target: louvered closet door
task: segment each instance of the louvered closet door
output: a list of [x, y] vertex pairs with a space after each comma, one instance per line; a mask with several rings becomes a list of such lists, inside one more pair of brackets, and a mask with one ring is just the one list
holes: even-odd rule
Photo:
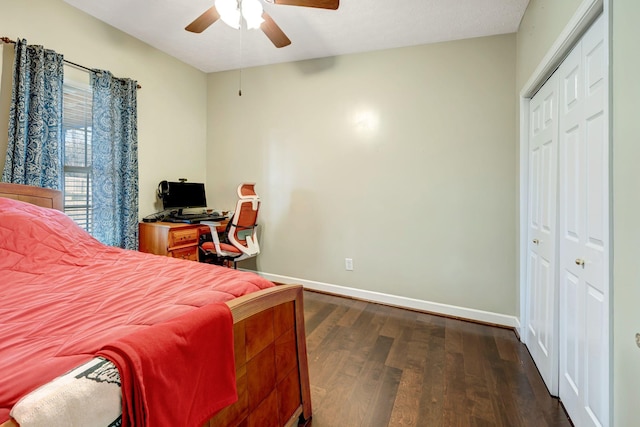
[[556, 251], [557, 245], [556, 227], [557, 205], [557, 144], [558, 134], [557, 111], [557, 80], [554, 74], [530, 101], [529, 134], [529, 202], [528, 225], [527, 305], [525, 341], [545, 383], [552, 394], [557, 395], [558, 360], [557, 345]]
[[560, 361], [559, 396], [575, 426], [607, 426], [609, 422], [608, 396], [609, 336], [609, 265], [609, 169], [607, 93], [608, 84], [606, 47], [604, 41], [604, 22], [601, 16], [592, 26], [557, 71], [559, 82], [559, 161], [559, 214], [560, 255], [559, 260], [559, 309]]

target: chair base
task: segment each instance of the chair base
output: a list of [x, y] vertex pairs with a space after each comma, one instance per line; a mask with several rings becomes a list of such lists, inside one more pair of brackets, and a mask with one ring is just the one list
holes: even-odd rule
[[225, 267], [230, 268], [237, 269], [237, 265], [235, 259], [230, 257], [220, 257], [213, 253], [208, 252], [204, 251], [199, 247], [199, 261], [203, 263], [207, 263], [211, 264]]

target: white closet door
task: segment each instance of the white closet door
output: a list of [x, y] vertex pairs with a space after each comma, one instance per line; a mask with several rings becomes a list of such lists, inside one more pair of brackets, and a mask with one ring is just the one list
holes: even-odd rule
[[609, 265], [609, 174], [607, 90], [608, 83], [606, 47], [604, 41], [604, 22], [601, 16], [593, 25], [556, 72], [559, 80], [559, 185], [559, 235], [560, 239], [559, 276], [559, 370], [559, 396], [575, 426], [607, 426], [609, 422], [609, 378], [608, 373], [609, 355]]
[[558, 116], [557, 111], [557, 80], [554, 74], [543, 86], [530, 101], [529, 132], [529, 201], [528, 228], [527, 305], [525, 342], [540, 373], [551, 394], [557, 395], [558, 362], [557, 347], [556, 251], [557, 245], [556, 229], [557, 165]]

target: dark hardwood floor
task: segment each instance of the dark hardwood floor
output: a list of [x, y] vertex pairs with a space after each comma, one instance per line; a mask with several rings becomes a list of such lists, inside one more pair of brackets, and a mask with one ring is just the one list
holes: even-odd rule
[[520, 343], [512, 330], [478, 324], [313, 292], [305, 291], [305, 316], [313, 408], [312, 427], [439, 426], [572, 426], [560, 402], [550, 396], [525, 346]]

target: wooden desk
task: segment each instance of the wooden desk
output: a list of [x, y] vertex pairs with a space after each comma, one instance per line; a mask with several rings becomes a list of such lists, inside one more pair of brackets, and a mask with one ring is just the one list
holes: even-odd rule
[[[139, 251], [148, 253], [185, 259], [199, 261], [198, 246], [200, 236], [204, 234], [209, 234], [210, 230], [207, 225], [197, 224], [176, 223], [162, 222], [139, 222]], [[217, 227], [218, 232], [220, 233], [225, 231], [228, 220], [219, 221], [221, 225]]]

